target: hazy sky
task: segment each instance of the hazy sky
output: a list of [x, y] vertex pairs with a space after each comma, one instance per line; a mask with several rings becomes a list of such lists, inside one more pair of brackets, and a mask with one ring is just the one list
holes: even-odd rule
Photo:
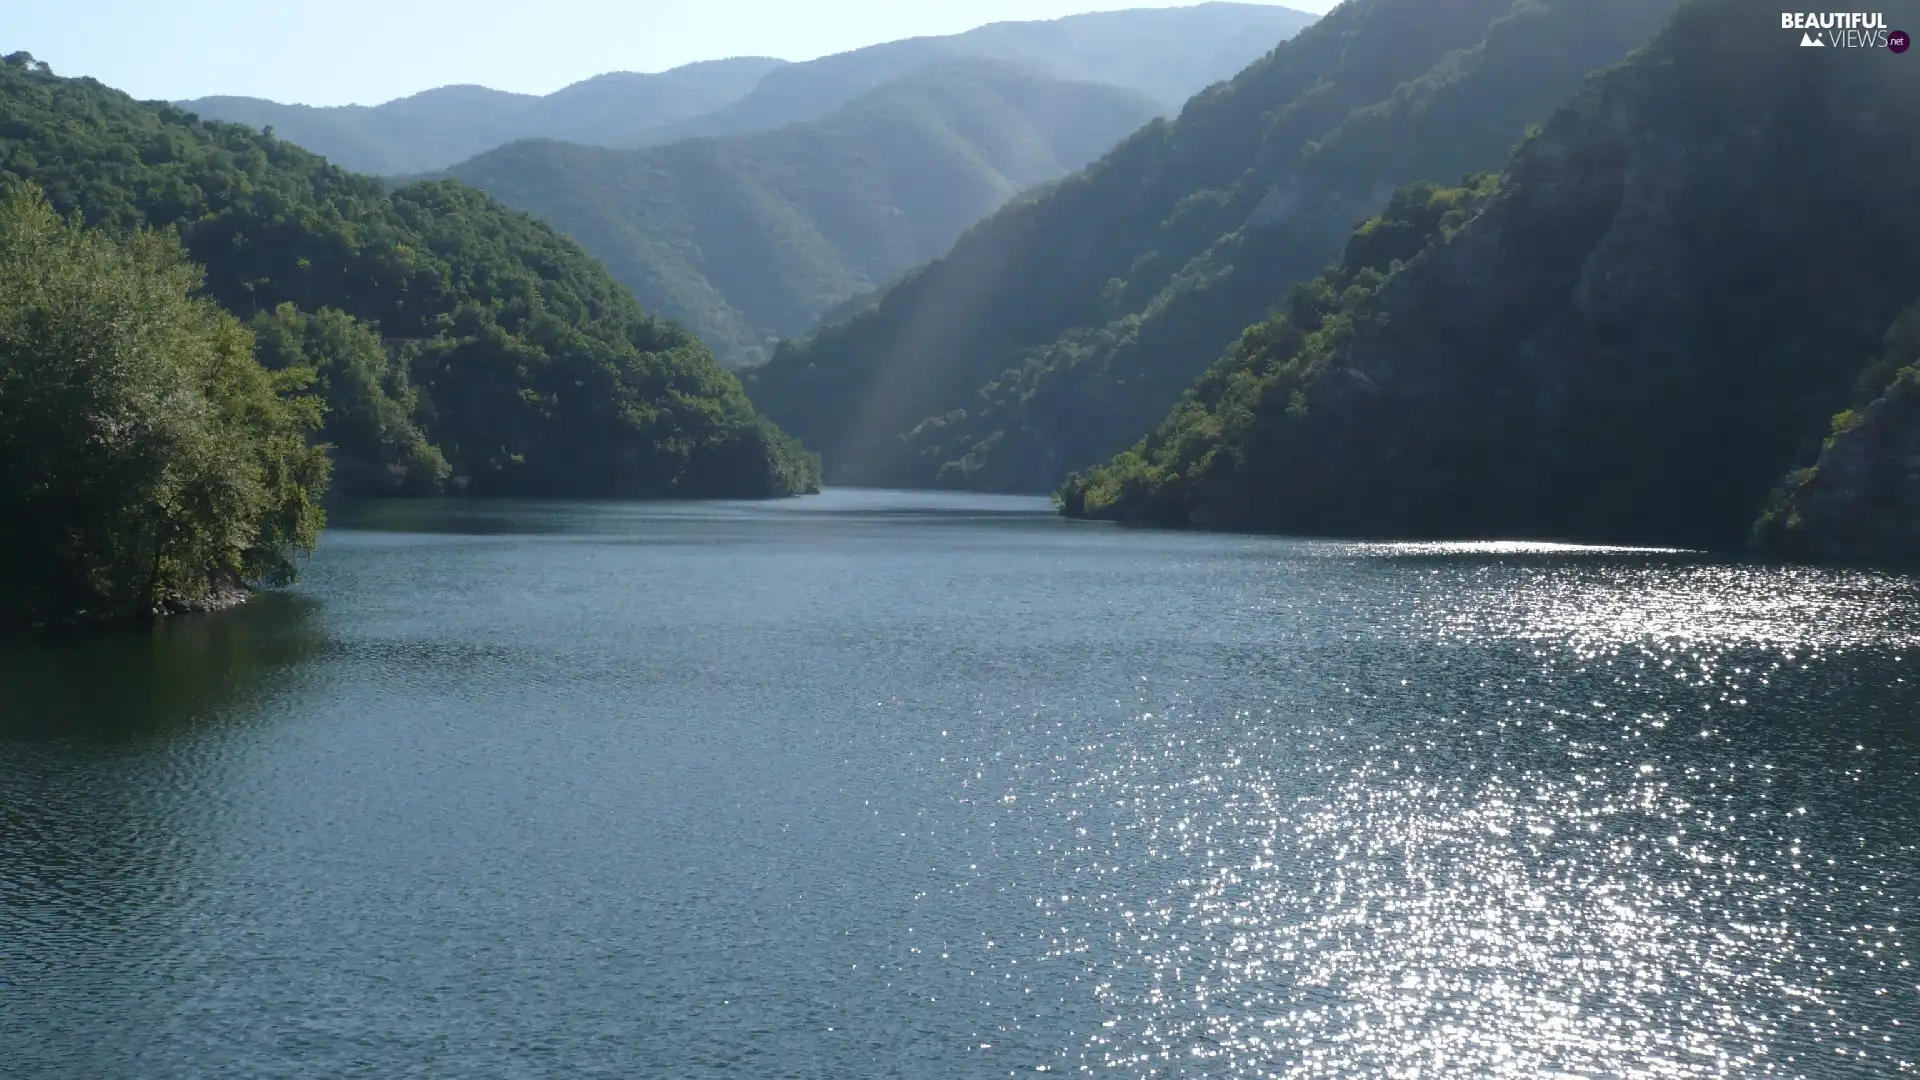
[[[0, 54], [25, 49], [63, 75], [89, 75], [141, 98], [177, 100], [215, 94], [249, 95], [310, 104], [371, 104], [439, 85], [475, 83], [512, 91], [545, 93], [591, 75], [614, 70], [657, 71], [697, 60], [754, 54], [801, 60], [904, 37], [956, 33], [988, 22], [1052, 18], [1086, 11], [1180, 5], [1174, 0], [641, 0], [0, 0]], [[1287, 0], [1285, 6], [1324, 13], [1337, 0]]]

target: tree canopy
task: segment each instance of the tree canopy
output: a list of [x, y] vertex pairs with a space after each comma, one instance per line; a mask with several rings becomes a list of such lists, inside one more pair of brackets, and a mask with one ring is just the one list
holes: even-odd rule
[[291, 576], [293, 555], [312, 547], [323, 521], [319, 501], [329, 472], [325, 454], [310, 439], [320, 424], [320, 402], [303, 394], [312, 372], [297, 366], [270, 373], [253, 361], [253, 336], [232, 316], [196, 293], [202, 277], [170, 232], [138, 230], [123, 239], [61, 219], [38, 192], [20, 188], [0, 199], [0, 623], [129, 617], [171, 608], [207, 606], [248, 583], [277, 583]]
[[[206, 294], [242, 320], [277, 316], [282, 305], [328, 321], [327, 309], [360, 322], [394, 357], [375, 380], [364, 355], [358, 373], [324, 371], [329, 395], [378, 382], [388, 403], [412, 407], [411, 423], [446, 462], [446, 486], [479, 494], [750, 497], [792, 494], [814, 487], [818, 466], [790, 439], [753, 411], [736, 380], [686, 331], [649, 315], [579, 247], [547, 227], [451, 180], [417, 184], [393, 192], [263, 132], [202, 120], [171, 105], [136, 102], [89, 79], [64, 79], [27, 62], [0, 63], [0, 182], [35, 182], [56, 210], [114, 230], [173, 226], [190, 257], [204, 266]], [[340, 432], [339, 444], [353, 453], [383, 447], [377, 468], [347, 470], [344, 478], [400, 475], [402, 489], [421, 489], [438, 469], [414, 439], [392, 428], [393, 410], [368, 400], [364, 409], [336, 409], [337, 422], [364, 424], [369, 413], [387, 413], [386, 437]]]

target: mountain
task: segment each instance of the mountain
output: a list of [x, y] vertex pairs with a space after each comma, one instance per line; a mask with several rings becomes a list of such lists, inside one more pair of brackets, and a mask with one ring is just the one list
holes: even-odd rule
[[973, 59], [1017, 63], [1057, 80], [1100, 83], [1134, 90], [1169, 110], [1314, 20], [1314, 16], [1269, 4], [1213, 3], [1189, 7], [1094, 13], [1047, 21], [995, 23], [958, 35], [900, 40], [796, 64], [765, 58], [739, 58], [691, 64], [658, 74], [609, 73], [540, 97], [467, 86], [442, 87], [375, 106], [310, 107], [242, 97], [210, 97], [177, 103], [203, 117], [274, 129], [276, 134], [352, 170], [389, 176], [429, 173], [515, 140], [537, 138], [624, 147], [655, 145], [695, 136], [747, 134], [818, 118], [895, 79], [944, 62]]
[[1202, 89], [1231, 75], [1316, 19], [1309, 14], [1274, 5], [1213, 2], [1186, 7], [1097, 12], [1044, 21], [994, 23], [957, 35], [908, 39], [876, 45], [784, 67], [770, 72], [749, 94], [722, 109], [678, 122], [635, 128], [631, 143], [651, 146], [688, 137], [741, 134], [764, 131], [819, 117], [890, 81], [940, 63], [967, 59], [1009, 62], [1060, 81], [1108, 84], [1139, 92], [1170, 112]]
[[[1906, 311], [1920, 294], [1920, 88], [1906, 58], [1884, 49], [1807, 49], [1740, 0], [1690, 0], [1652, 44], [1594, 80], [1520, 149], [1503, 175], [1456, 192], [1414, 187], [1352, 236], [1341, 262], [1247, 334], [1140, 445], [1061, 489], [1063, 510], [1077, 516], [1340, 535], [1529, 537], [1728, 548], [1746, 543], [1761, 515], [1760, 540], [1803, 550], [1867, 552], [1913, 532], [1913, 391], [1893, 364], [1911, 364], [1916, 343]], [[1891, 517], [1881, 530], [1847, 528], [1878, 505]], [[1911, 25], [1920, 5], [1902, 0], [1886, 16]], [[1832, 421], [1834, 411], [1865, 399], [1864, 413]]]
[[1082, 166], [1153, 116], [1157, 106], [1138, 94], [1106, 86], [1050, 80], [998, 62], [962, 61], [933, 65], [872, 90], [822, 119], [746, 137], [690, 140], [639, 150], [617, 150], [548, 141], [513, 143], [456, 166], [450, 174], [573, 235], [646, 305], [686, 325], [730, 364], [764, 360], [776, 337], [804, 333], [828, 307], [870, 290], [947, 249], [963, 230], [1030, 185], [1058, 178]]
[[278, 137], [314, 152], [351, 171], [391, 176], [430, 172], [519, 138], [540, 137], [604, 144], [619, 143], [637, 131], [712, 112], [746, 95], [765, 75], [785, 62], [769, 58], [737, 58], [691, 64], [658, 74], [607, 73], [542, 96], [518, 94], [469, 85], [440, 87], [375, 106], [312, 107], [248, 97], [214, 96], [176, 103], [197, 115], [259, 129], [271, 126]]
[[979, 224], [942, 257], [894, 287], [863, 314], [782, 346], [768, 364], [744, 375], [755, 403], [821, 452], [834, 482], [1041, 491], [1122, 449], [1155, 422], [1240, 331], [1337, 254], [1354, 223], [1378, 211], [1394, 188], [1415, 180], [1501, 167], [1515, 142], [1594, 69], [1617, 61], [1657, 30], [1677, 0], [1451, 0], [1350, 0], [1234, 78], [1195, 97], [1175, 120], [1146, 127], [1084, 172]]
[[171, 105], [137, 102], [92, 80], [58, 78], [23, 52], [0, 62], [0, 188], [36, 184], [58, 211], [116, 231], [148, 226], [176, 229], [188, 255], [205, 268], [205, 295], [261, 332], [267, 366], [317, 366], [335, 410], [326, 433], [361, 473], [397, 490], [463, 490], [478, 494], [757, 496], [787, 494], [813, 486], [815, 467], [786, 436], [753, 412], [738, 384], [686, 331], [650, 316], [579, 247], [537, 222], [450, 180], [389, 190], [380, 180], [346, 173], [305, 150], [248, 128], [199, 120]]

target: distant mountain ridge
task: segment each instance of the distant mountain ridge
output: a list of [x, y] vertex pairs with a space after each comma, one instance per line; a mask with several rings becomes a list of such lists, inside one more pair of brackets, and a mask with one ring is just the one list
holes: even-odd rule
[[511, 93], [469, 84], [440, 87], [374, 106], [317, 107], [278, 103], [257, 98], [216, 96], [178, 102], [179, 107], [209, 119], [240, 123], [256, 129], [272, 127], [278, 137], [321, 155], [345, 169], [379, 175], [415, 174], [435, 170], [519, 138], [542, 137], [601, 144], [620, 143], [640, 128], [694, 117], [721, 107], [749, 93], [765, 74], [786, 63], [778, 59], [751, 57], [699, 62], [656, 74], [621, 72], [598, 75], [544, 96]]
[[1058, 80], [1103, 83], [1142, 93], [1169, 111], [1210, 83], [1226, 78], [1316, 18], [1309, 14], [1266, 4], [1212, 2], [1184, 8], [1148, 8], [1087, 14], [1046, 21], [996, 23], [955, 35], [888, 42], [800, 63], [752, 57], [699, 62], [656, 74], [608, 73], [540, 97], [467, 86], [442, 87], [374, 106], [311, 107], [243, 97], [209, 97], [176, 103], [199, 116], [265, 128], [348, 169], [385, 176], [432, 172], [515, 140], [545, 138], [607, 146], [655, 145], [693, 136], [755, 133], [820, 117], [889, 81], [942, 62], [971, 59], [1013, 62]]
[[1214, 2], [1185, 7], [1096, 12], [1042, 21], [993, 23], [956, 35], [902, 39], [771, 70], [749, 94], [715, 112], [634, 132], [633, 145], [653, 145], [693, 136], [741, 134], [769, 130], [820, 116], [894, 79], [938, 63], [959, 60], [995, 60], [1019, 64], [1039, 74], [1063, 81], [1107, 84], [1133, 90], [1156, 102], [1161, 112], [1174, 112], [1189, 98], [1213, 83], [1226, 79], [1316, 19], [1310, 14], [1274, 5]]
[[968, 59], [938, 64], [888, 82], [818, 120], [733, 138], [692, 139], [650, 148], [619, 150], [542, 140], [513, 143], [453, 167], [451, 175], [574, 236], [643, 302], [691, 329], [729, 364], [763, 360], [775, 337], [801, 334], [834, 305], [869, 291], [949, 247], [963, 230], [1025, 188], [1069, 174], [1153, 117], [1158, 105], [1142, 95], [1116, 87], [1045, 79], [1013, 64]]

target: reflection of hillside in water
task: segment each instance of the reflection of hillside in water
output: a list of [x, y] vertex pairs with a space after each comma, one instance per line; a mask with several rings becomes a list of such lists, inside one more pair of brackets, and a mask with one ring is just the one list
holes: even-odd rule
[[132, 628], [74, 639], [0, 639], [0, 738], [84, 738], [113, 740], [161, 732], [191, 722], [231, 712], [273, 685], [275, 675], [316, 654], [326, 642], [317, 617], [320, 604], [309, 598], [265, 592], [230, 611], [165, 619], [150, 628]]

